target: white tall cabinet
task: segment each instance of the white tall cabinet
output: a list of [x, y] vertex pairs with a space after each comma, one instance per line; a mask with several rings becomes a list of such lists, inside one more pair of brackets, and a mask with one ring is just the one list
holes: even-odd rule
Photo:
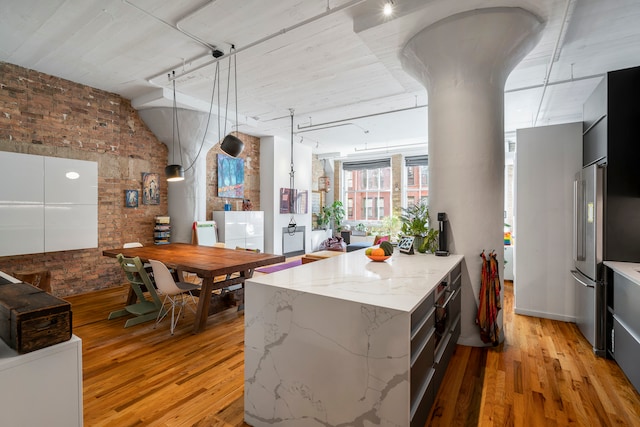
[[218, 236], [220, 241], [225, 243], [225, 247], [233, 249], [236, 247], [240, 247], [248, 249], [258, 249], [264, 253], [264, 212], [260, 211], [213, 211], [213, 218], [218, 228]]

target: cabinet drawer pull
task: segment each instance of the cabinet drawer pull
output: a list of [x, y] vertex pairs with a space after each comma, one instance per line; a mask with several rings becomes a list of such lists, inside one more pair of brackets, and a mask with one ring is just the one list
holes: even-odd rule
[[449, 295], [443, 304], [440, 304], [436, 303], [435, 306], [437, 308], [446, 308], [446, 307], [455, 296], [459, 290], [455, 290], [451, 291], [447, 291], [447, 293], [449, 293]]

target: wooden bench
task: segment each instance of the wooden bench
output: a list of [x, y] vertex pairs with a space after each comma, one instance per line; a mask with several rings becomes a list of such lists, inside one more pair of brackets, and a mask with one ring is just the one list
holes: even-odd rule
[[304, 264], [324, 259], [344, 254], [346, 252], [336, 251], [322, 250], [324, 251], [319, 251], [307, 254], [303, 256], [301, 260], [303, 265]]

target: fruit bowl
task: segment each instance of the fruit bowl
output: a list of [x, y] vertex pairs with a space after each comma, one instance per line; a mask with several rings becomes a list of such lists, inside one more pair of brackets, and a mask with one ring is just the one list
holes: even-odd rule
[[390, 255], [365, 255], [371, 260], [377, 262], [382, 262], [386, 260], [392, 256]]

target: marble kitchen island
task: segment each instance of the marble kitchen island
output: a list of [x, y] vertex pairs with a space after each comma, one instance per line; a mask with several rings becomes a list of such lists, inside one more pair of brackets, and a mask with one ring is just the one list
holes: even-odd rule
[[245, 392], [244, 401], [245, 421], [252, 426], [423, 426], [460, 332], [460, 284], [462, 256], [407, 255], [396, 252], [389, 260], [380, 263], [369, 261], [362, 250], [253, 278], [245, 282]]

